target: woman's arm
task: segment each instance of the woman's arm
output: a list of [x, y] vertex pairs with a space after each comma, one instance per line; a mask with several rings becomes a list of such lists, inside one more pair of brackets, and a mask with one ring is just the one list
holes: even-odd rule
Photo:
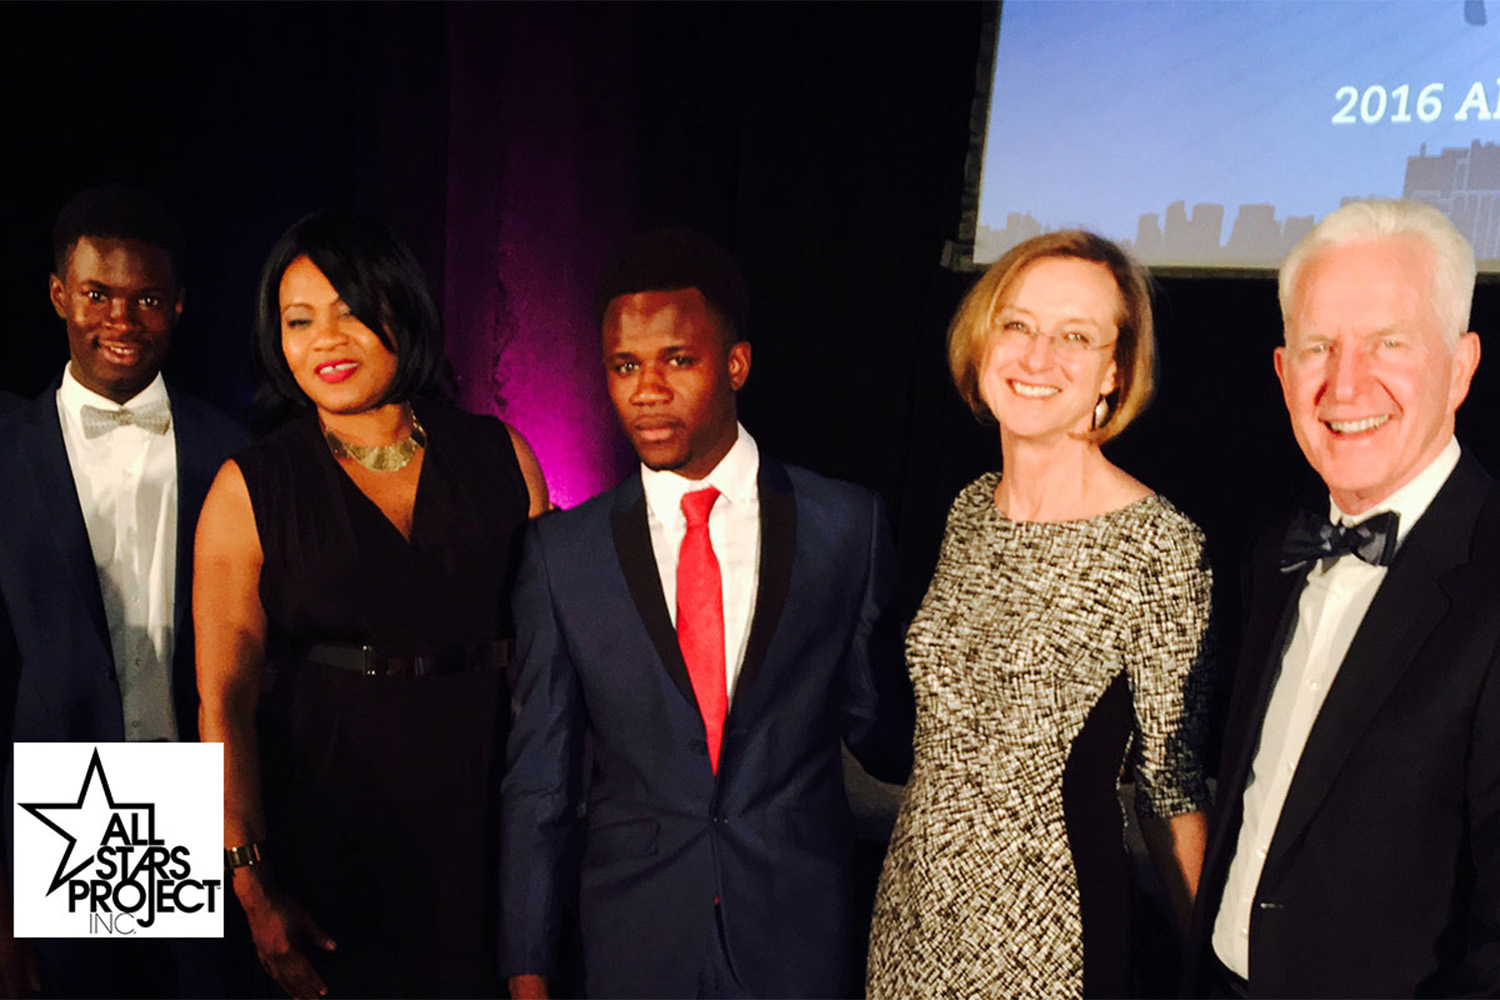
[[1172, 912], [1180, 933], [1187, 935], [1206, 848], [1207, 814], [1200, 810], [1163, 819], [1143, 813], [1139, 815], [1141, 830], [1149, 853], [1162, 880]]
[[[223, 742], [225, 765], [225, 846], [242, 846], [266, 841], [256, 720], [267, 627], [259, 592], [262, 553], [248, 490], [241, 469], [231, 460], [221, 468], [203, 503], [196, 532], [193, 601], [198, 686], [200, 698], [199, 727], [203, 742]], [[274, 861], [274, 845], [267, 863], [234, 868], [232, 886], [246, 913], [261, 962], [286, 993], [299, 997], [322, 997], [328, 990], [301, 948], [305, 940], [330, 951], [335, 944], [296, 902], [276, 887], [267, 870]]]
[[1185, 520], [1167, 528], [1152, 549], [1146, 591], [1139, 604], [1144, 616], [1137, 637], [1132, 689], [1137, 731], [1133, 740], [1137, 814], [1145, 843], [1161, 879], [1180, 932], [1187, 935], [1206, 848], [1210, 797], [1205, 775], [1204, 751], [1207, 740], [1216, 645], [1212, 623], [1212, 574], [1206, 559], [1201, 531]]
[[530, 500], [528, 516], [534, 518], [552, 509], [544, 476], [537, 458], [525, 438], [513, 426], [506, 424], [526, 483]]

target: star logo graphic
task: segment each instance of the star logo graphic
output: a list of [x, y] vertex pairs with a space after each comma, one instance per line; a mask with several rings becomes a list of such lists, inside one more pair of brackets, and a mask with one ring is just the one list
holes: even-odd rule
[[[138, 828], [138, 817], [144, 812], [146, 831], [155, 830], [155, 805], [148, 803], [118, 803], [114, 801], [97, 747], [95, 747], [76, 801], [69, 803], [21, 803], [22, 807], [64, 839], [66, 846], [47, 891], [48, 895], [71, 880], [96, 860], [98, 848], [117, 828], [121, 837], [125, 837], [122, 816], [130, 817], [132, 831]], [[73, 863], [74, 852], [81, 842], [89, 852], [86, 858]]]

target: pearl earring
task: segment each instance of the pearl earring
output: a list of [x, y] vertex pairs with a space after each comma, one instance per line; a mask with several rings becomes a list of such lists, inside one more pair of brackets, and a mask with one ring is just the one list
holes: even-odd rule
[[1093, 429], [1098, 429], [1106, 423], [1110, 415], [1110, 407], [1106, 395], [1100, 395], [1093, 412]]

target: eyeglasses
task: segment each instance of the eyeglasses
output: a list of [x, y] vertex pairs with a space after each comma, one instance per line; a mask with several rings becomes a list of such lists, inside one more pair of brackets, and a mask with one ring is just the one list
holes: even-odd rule
[[1117, 338], [1106, 342], [1100, 342], [1098, 334], [1079, 328], [1066, 328], [1045, 333], [1023, 320], [1012, 318], [1001, 322], [993, 334], [998, 345], [1014, 351], [1029, 350], [1040, 338], [1049, 341], [1056, 352], [1063, 356], [1081, 357], [1090, 352], [1108, 349], [1116, 344]]

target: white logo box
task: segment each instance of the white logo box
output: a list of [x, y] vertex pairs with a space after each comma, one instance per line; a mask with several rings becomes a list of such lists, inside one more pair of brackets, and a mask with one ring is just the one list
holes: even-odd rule
[[221, 743], [14, 743], [13, 892], [16, 937], [130, 938], [135, 937], [222, 937], [226, 887], [223, 864], [223, 748]]

